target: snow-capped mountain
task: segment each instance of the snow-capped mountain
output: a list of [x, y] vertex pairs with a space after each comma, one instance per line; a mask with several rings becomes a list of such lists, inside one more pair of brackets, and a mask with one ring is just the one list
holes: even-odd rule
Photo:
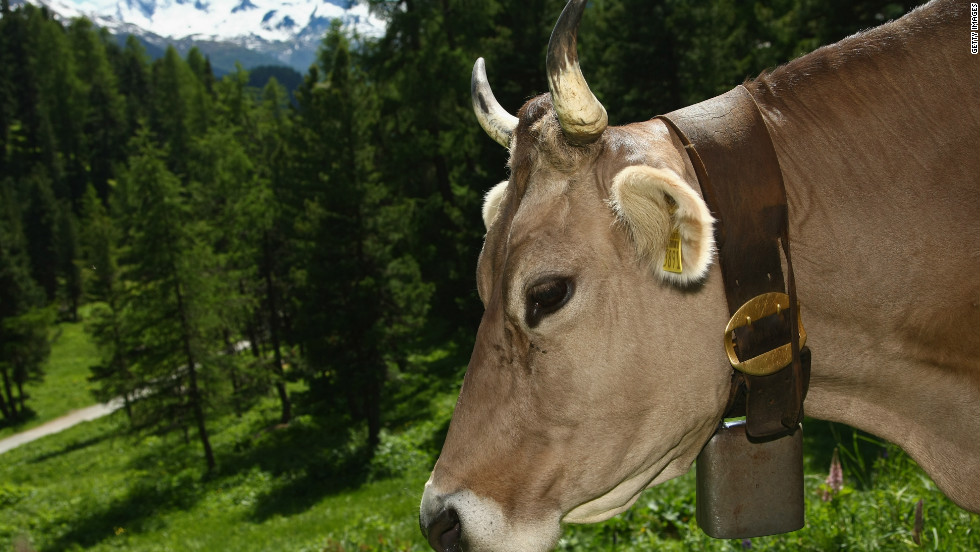
[[133, 34], [153, 45], [175, 44], [180, 51], [196, 44], [206, 55], [209, 51], [240, 47], [262, 55], [254, 57], [253, 61], [239, 60], [247, 67], [274, 60], [304, 72], [315, 58], [315, 52], [333, 19], [338, 19], [364, 36], [379, 36], [384, 33], [384, 22], [370, 14], [366, 3], [353, 0], [26, 0], [32, 3], [45, 5], [53, 12], [65, 18], [84, 16], [118, 34]]

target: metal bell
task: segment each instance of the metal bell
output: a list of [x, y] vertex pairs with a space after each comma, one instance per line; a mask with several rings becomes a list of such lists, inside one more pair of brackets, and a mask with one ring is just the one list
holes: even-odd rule
[[722, 423], [698, 456], [696, 467], [696, 516], [698, 524], [705, 533], [714, 538], [747, 538], [796, 531], [804, 526], [802, 443], [802, 430], [799, 426], [792, 434], [763, 442], [751, 441], [746, 433], [744, 421]]

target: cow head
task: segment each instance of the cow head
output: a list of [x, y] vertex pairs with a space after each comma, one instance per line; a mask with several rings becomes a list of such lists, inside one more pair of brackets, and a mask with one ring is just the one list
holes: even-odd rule
[[[731, 379], [719, 340], [727, 318], [719, 275], [711, 268], [713, 220], [699, 194], [696, 177], [680, 142], [658, 121], [608, 128], [606, 113], [583, 79], [575, 49], [577, 29], [586, 0], [571, 0], [560, 18], [550, 41], [547, 66], [551, 93], [529, 100], [514, 118], [498, 104], [488, 86], [482, 58], [474, 67], [472, 90], [475, 111], [485, 131], [509, 150], [511, 178], [488, 192], [482, 214], [488, 231], [477, 269], [477, 286], [485, 311], [443, 450], [425, 490], [419, 518], [425, 535], [436, 550], [547, 550], [558, 541], [560, 522], [598, 522], [628, 508], [645, 488], [686, 472], [721, 418]], [[663, 270], [669, 238], [680, 238], [683, 268], [679, 273]]]

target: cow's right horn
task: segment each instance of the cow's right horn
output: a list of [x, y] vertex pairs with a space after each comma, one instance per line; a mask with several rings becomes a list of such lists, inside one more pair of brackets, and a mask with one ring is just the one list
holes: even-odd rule
[[474, 111], [481, 126], [491, 138], [505, 147], [509, 147], [512, 134], [518, 123], [518, 119], [506, 111], [497, 101], [490, 88], [485, 69], [484, 59], [480, 57], [476, 62], [473, 69], [471, 81], [471, 95]]
[[607, 114], [603, 106], [593, 94], [584, 78], [578, 61], [577, 46], [577, 32], [587, 0], [570, 0], [564, 9], [554, 29], [549, 42], [547, 58], [547, 72], [552, 99], [560, 124], [568, 141], [580, 145], [591, 143], [598, 139], [608, 124]]

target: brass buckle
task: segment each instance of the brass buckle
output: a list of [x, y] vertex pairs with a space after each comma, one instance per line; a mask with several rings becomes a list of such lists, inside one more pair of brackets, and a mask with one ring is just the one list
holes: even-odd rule
[[[790, 302], [789, 296], [785, 293], [771, 292], [754, 297], [740, 307], [728, 322], [725, 332], [725, 347], [730, 362], [733, 368], [749, 375], [758, 376], [769, 375], [778, 371], [792, 362], [792, 345], [789, 343], [745, 361], [739, 359], [734, 348], [734, 329], [751, 325], [754, 320], [758, 320], [779, 313], [784, 309], [789, 308]], [[806, 336], [798, 307], [799, 346], [802, 348], [806, 340]]]

